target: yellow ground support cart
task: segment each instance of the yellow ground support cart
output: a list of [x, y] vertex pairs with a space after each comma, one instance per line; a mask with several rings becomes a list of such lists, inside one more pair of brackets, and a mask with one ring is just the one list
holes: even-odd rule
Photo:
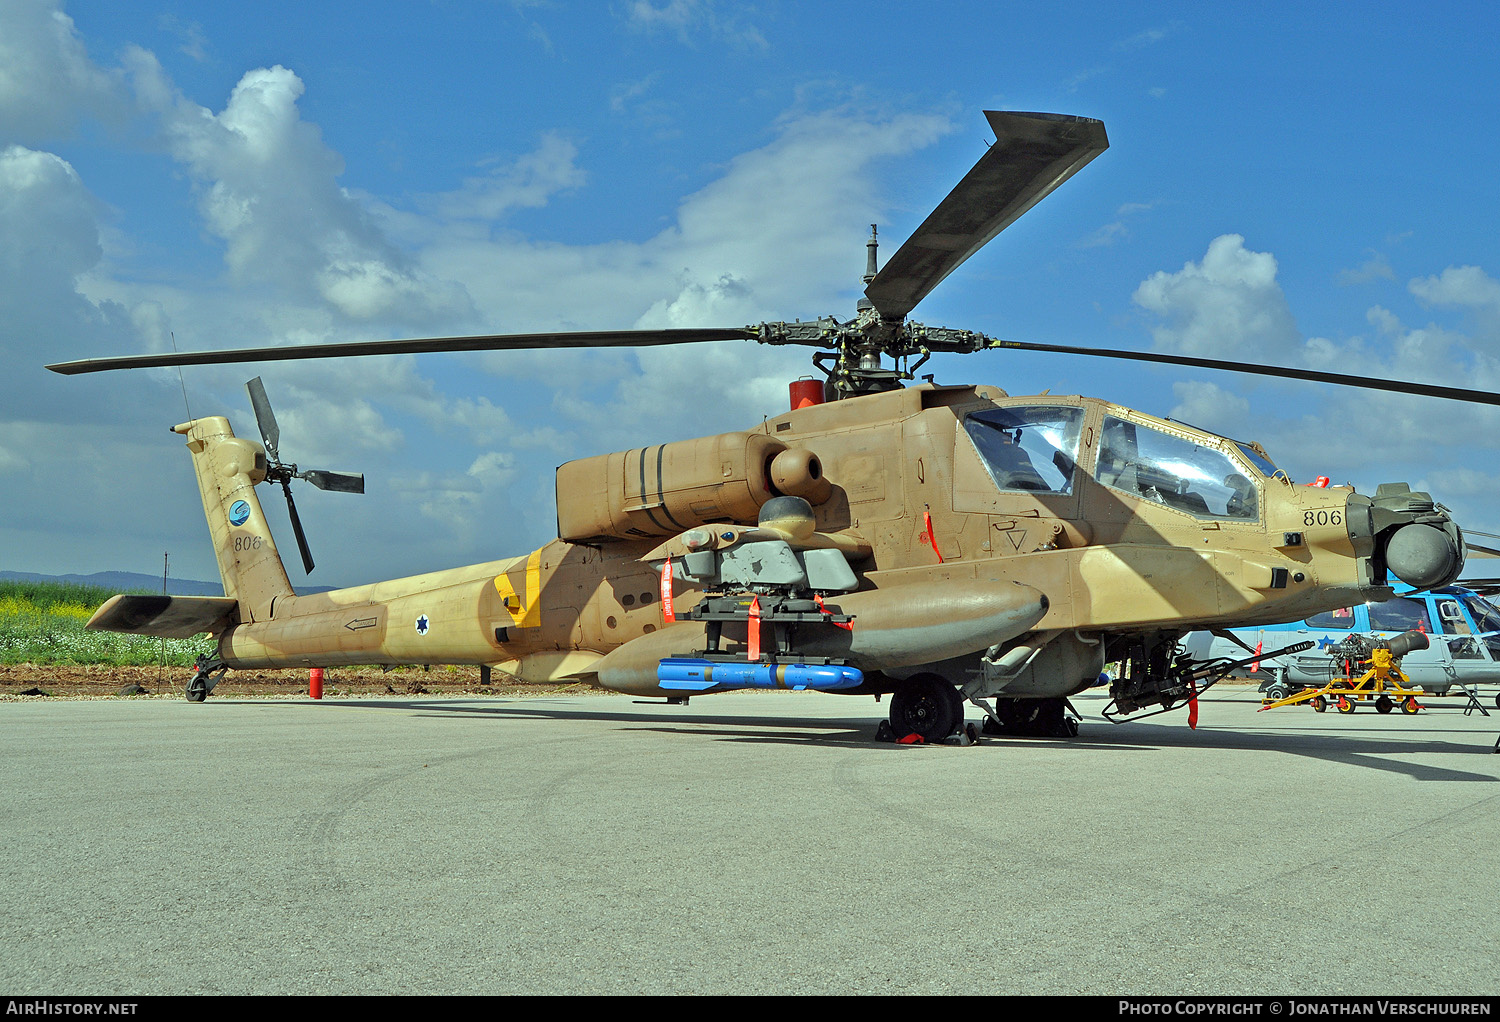
[[[1322, 688], [1306, 688], [1286, 698], [1266, 702], [1260, 710], [1307, 703], [1317, 712], [1324, 712], [1332, 704], [1340, 713], [1353, 713], [1361, 701], [1370, 701], [1378, 713], [1389, 713], [1398, 706], [1404, 714], [1415, 714], [1423, 708], [1416, 697], [1430, 698], [1431, 694], [1411, 687], [1409, 678], [1400, 670], [1400, 659], [1408, 653], [1429, 647], [1428, 635], [1419, 631], [1408, 631], [1388, 640], [1378, 640], [1358, 635], [1352, 635], [1330, 651], [1345, 667], [1345, 677], [1334, 677]], [[1473, 693], [1458, 685], [1473, 705], [1478, 705]], [[1354, 670], [1364, 668], [1364, 672], [1355, 678]]]

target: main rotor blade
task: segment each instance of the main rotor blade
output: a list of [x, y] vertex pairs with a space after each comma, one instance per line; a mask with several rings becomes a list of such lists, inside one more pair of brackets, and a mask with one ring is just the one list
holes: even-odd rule
[[247, 382], [246, 386], [263, 440], [270, 459], [274, 462], [278, 461], [279, 428], [260, 377], [256, 377]]
[[1358, 388], [1444, 398], [1454, 400], [1500, 406], [1500, 393], [1325, 372], [1203, 358], [1111, 349], [1088, 348], [1003, 340], [990, 338], [983, 346], [989, 348], [1000, 348], [1093, 356], [1213, 369], [1248, 374], [1327, 383]]
[[1500, 578], [1481, 578], [1467, 579], [1461, 578], [1452, 583], [1452, 585], [1469, 589], [1478, 593], [1482, 596], [1488, 596], [1500, 591]]
[[691, 343], [706, 341], [757, 339], [758, 332], [751, 327], [726, 328], [560, 332], [347, 342], [175, 353], [163, 353], [88, 359], [52, 364], [45, 368], [66, 375], [121, 369], [307, 359], [389, 354], [563, 348], [626, 347]]
[[887, 262], [864, 292], [884, 320], [900, 320], [945, 277], [1028, 210], [1109, 146], [1103, 121], [1071, 115], [985, 111], [998, 140]]
[[365, 490], [364, 474], [315, 470], [309, 470], [298, 474], [298, 477], [304, 479], [314, 486], [325, 491], [348, 492], [363, 494]]

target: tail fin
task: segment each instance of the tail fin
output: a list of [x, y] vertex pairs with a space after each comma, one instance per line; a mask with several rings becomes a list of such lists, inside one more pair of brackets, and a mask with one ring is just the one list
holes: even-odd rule
[[253, 488], [266, 478], [267, 458], [261, 445], [235, 436], [226, 417], [215, 416], [196, 419], [173, 428], [173, 432], [186, 435], [226, 595], [239, 601], [241, 622], [269, 619], [274, 598], [295, 595]]

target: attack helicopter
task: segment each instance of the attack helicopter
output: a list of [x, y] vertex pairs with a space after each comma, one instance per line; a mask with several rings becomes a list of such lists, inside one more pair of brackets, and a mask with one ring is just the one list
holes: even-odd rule
[[136, 355], [52, 364], [57, 373], [401, 353], [652, 345], [731, 340], [810, 346], [821, 377], [792, 384], [793, 408], [744, 430], [573, 460], [556, 469], [557, 539], [513, 558], [303, 596], [293, 591], [255, 492], [261, 482], [282, 486], [305, 568], [314, 564], [290, 494], [293, 478], [323, 489], [362, 491], [361, 476], [301, 470], [280, 460], [278, 426], [259, 379], [248, 384], [263, 443], [237, 436], [222, 415], [175, 425], [190, 452], [226, 592], [223, 597], [114, 596], [87, 627], [146, 635], [212, 637], [213, 651], [200, 656], [186, 696], [201, 701], [230, 668], [470, 664], [527, 682], [587, 681], [615, 691], [670, 700], [756, 686], [890, 697], [889, 733], [939, 742], [964, 734], [965, 701], [982, 710], [986, 732], [1076, 735], [1078, 721], [1067, 698], [1095, 684], [1107, 661], [1122, 665], [1110, 688], [1117, 714], [1184, 706], [1216, 678], [1178, 645], [1185, 632], [1288, 621], [1392, 595], [1393, 578], [1423, 588], [1450, 584], [1464, 567], [1464, 534], [1432, 496], [1392, 482], [1365, 496], [1348, 487], [1297, 487], [1258, 444], [1234, 440], [1089, 396], [1013, 396], [992, 385], [909, 384], [931, 353], [1013, 349], [1150, 361], [1500, 404], [1500, 394], [1172, 355], [1021, 342], [910, 321], [909, 314], [948, 274], [1109, 146], [1103, 122], [1073, 115], [986, 111], [997, 141], [882, 267], [873, 230], [855, 316], [720, 328], [485, 335]]

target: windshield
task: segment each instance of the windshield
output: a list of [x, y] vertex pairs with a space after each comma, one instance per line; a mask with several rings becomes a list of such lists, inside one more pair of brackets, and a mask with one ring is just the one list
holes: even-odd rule
[[1500, 610], [1483, 597], [1475, 594], [1466, 597], [1465, 601], [1477, 627], [1480, 632], [1500, 631]]
[[1117, 490], [1180, 510], [1201, 518], [1255, 521], [1260, 514], [1256, 486], [1240, 465], [1221, 450], [1141, 424], [1107, 416], [1104, 420], [1098, 472], [1099, 481]]
[[1402, 631], [1417, 630], [1430, 633], [1432, 629], [1425, 601], [1418, 599], [1398, 598], [1390, 601], [1368, 604], [1371, 631]]
[[1002, 490], [1021, 490], [1068, 494], [1072, 492], [1083, 413], [1081, 408], [1049, 406], [1014, 406], [989, 409], [965, 416], [964, 426], [996, 486]]
[[1306, 619], [1304, 623], [1313, 628], [1348, 630], [1355, 630], [1356, 622], [1353, 608], [1340, 608], [1335, 610], [1322, 613]]
[[1236, 446], [1244, 457], [1259, 471], [1268, 478], [1274, 476], [1278, 470], [1272, 462], [1247, 444], [1236, 441]]

